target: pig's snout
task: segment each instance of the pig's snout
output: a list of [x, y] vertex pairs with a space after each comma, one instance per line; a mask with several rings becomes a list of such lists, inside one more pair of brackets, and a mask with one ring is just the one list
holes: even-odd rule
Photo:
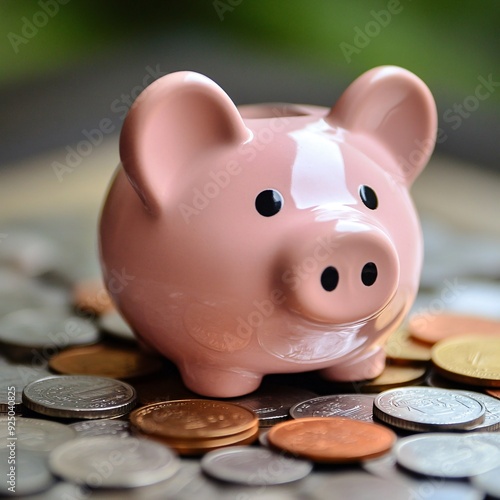
[[303, 244], [295, 245], [288, 251], [287, 268], [282, 274], [282, 280], [288, 287], [287, 293], [292, 308], [310, 319], [339, 324], [361, 321], [373, 316], [384, 308], [395, 294], [399, 281], [399, 260], [393, 244], [383, 231], [370, 225], [357, 222], [337, 222], [334, 230], [312, 238], [304, 236]]

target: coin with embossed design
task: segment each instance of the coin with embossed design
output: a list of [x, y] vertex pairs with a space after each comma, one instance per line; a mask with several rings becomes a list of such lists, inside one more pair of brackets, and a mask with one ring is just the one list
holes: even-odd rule
[[316, 462], [335, 463], [351, 463], [378, 456], [388, 452], [396, 441], [395, 433], [382, 425], [340, 417], [311, 417], [279, 423], [269, 431], [268, 438], [270, 444], [275, 448], [286, 451], [298, 456], [308, 458]]
[[485, 408], [482, 403], [468, 396], [452, 390], [428, 387], [403, 387], [387, 390], [378, 395], [374, 401], [374, 416], [384, 422], [399, 428], [418, 431], [464, 429], [484, 422], [485, 414]]
[[438, 342], [432, 349], [432, 361], [437, 371], [446, 378], [467, 384], [492, 387], [500, 387], [500, 337], [486, 336], [475, 336], [469, 335], [449, 339]]
[[91, 419], [100, 418], [109, 418], [127, 413], [136, 405], [136, 393], [134, 388], [125, 382], [103, 377], [74, 375], [47, 377], [28, 384], [24, 389], [22, 398], [25, 406], [34, 411], [45, 415], [63, 418]]
[[290, 410], [290, 414], [293, 419], [312, 417], [329, 417], [336, 416], [345, 417], [368, 422], [373, 422], [373, 401], [375, 396], [366, 394], [339, 394], [337, 395], [332, 395], [316, 397], [299, 403], [293, 406]]

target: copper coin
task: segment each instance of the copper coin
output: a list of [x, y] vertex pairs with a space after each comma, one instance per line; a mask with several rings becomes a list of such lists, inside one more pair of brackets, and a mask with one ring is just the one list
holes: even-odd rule
[[259, 429], [257, 424], [254, 427], [242, 432], [228, 436], [217, 437], [208, 439], [200, 438], [179, 439], [171, 438], [163, 438], [157, 435], [146, 434], [136, 431], [134, 433], [135, 435], [152, 439], [174, 449], [181, 455], [199, 455], [212, 450], [228, 446], [251, 444], [259, 437]]
[[489, 395], [498, 399], [500, 399], [500, 389], [485, 389], [487, 390], [485, 392]]
[[418, 340], [432, 344], [446, 338], [467, 334], [476, 335], [496, 335], [500, 336], [500, 321], [467, 315], [451, 313], [427, 314], [414, 314], [410, 319], [408, 327], [412, 337]]
[[412, 338], [409, 331], [405, 329], [399, 329], [392, 333], [388, 339], [384, 347], [388, 359], [395, 364], [412, 364], [418, 362], [424, 363], [430, 361], [431, 358], [430, 347], [427, 343], [420, 342]]
[[144, 376], [161, 370], [163, 365], [160, 358], [147, 355], [135, 349], [103, 345], [99, 345], [66, 349], [55, 355], [49, 360], [49, 367], [56, 372], [63, 374], [76, 375], [96, 375], [119, 379], [127, 379]]
[[113, 303], [103, 283], [99, 278], [96, 278], [83, 281], [76, 284], [72, 291], [72, 300], [75, 307], [79, 310], [92, 312], [93, 313], [99, 315], [114, 309]]
[[159, 402], [151, 404], [136, 410], [130, 416], [130, 421], [135, 428], [143, 433], [170, 439], [209, 439], [238, 434], [258, 426], [258, 418], [252, 411], [234, 404], [211, 400], [194, 399]]
[[376, 393], [388, 389], [408, 385], [417, 385], [425, 380], [426, 371], [426, 367], [415, 366], [387, 365], [381, 375], [370, 381], [363, 384], [360, 388], [361, 392], [368, 393]]
[[397, 439], [395, 433], [382, 425], [340, 417], [309, 417], [285, 422], [278, 424], [269, 431], [268, 436], [269, 443], [274, 447], [317, 462], [332, 463], [350, 463], [379, 456], [389, 451]]

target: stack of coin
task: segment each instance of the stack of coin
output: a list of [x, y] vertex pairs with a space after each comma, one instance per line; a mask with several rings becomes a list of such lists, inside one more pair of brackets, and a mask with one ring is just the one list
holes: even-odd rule
[[199, 455], [211, 450], [226, 446], [248, 444], [256, 440], [258, 436], [258, 418], [254, 413], [247, 409], [234, 404], [211, 400], [195, 399], [186, 399], [154, 403], [138, 409], [131, 413], [130, 418], [132, 429], [136, 434], [152, 438], [173, 448], [183, 455]]

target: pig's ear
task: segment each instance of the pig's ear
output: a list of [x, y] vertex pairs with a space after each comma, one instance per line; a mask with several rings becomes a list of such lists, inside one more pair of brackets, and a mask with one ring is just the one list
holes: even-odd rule
[[236, 106], [222, 89], [209, 78], [194, 72], [176, 72], [160, 78], [144, 90], [133, 104], [124, 122], [120, 138], [120, 156], [123, 167], [131, 183], [147, 209], [154, 215], [159, 214], [176, 188], [177, 181], [183, 175], [193, 175], [189, 171], [191, 159], [218, 146], [242, 143], [250, 137], [250, 132], [245, 126]]
[[350, 85], [326, 117], [326, 121], [333, 125], [342, 127], [351, 131], [368, 135], [389, 151], [397, 164], [395, 175], [406, 184], [410, 185], [424, 168], [434, 148], [437, 130], [437, 113], [435, 103], [431, 93], [427, 86], [411, 72], [395, 66], [383, 66], [371, 70], [363, 74]]

